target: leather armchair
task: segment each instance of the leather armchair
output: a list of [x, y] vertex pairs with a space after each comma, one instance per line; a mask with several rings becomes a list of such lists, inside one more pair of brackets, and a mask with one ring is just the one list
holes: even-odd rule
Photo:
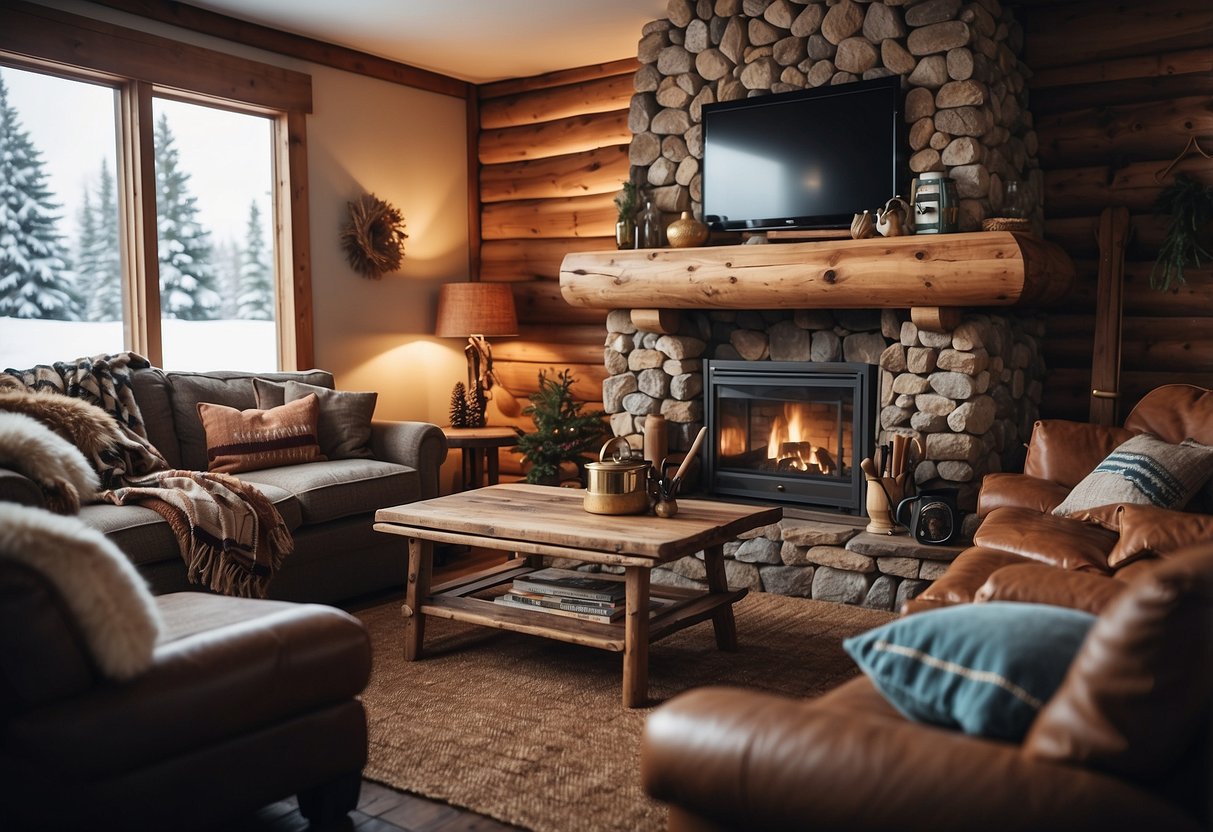
[[1213, 545], [1204, 545], [1138, 574], [1100, 616], [1053, 699], [1044, 706], [1023, 743], [994, 740], [910, 721], [892, 707], [865, 676], [853, 680], [814, 700], [797, 700], [752, 690], [704, 688], [685, 693], [656, 709], [646, 722], [641, 755], [641, 779], [648, 794], [670, 805], [670, 831], [699, 830], [933, 830], [1206, 829], [1213, 814], [1209, 790], [1213, 708]]
[[[1092, 509], [1081, 516], [1057, 517], [1050, 513], [1120, 443], [1145, 431], [1175, 445], [1189, 438], [1213, 446], [1213, 392], [1193, 385], [1161, 386], [1143, 397], [1120, 428], [1052, 419], [1037, 422], [1030, 439], [1023, 473], [988, 474], [983, 481], [978, 506], [982, 522], [974, 538], [974, 546], [961, 553], [942, 577], [902, 607], [903, 614], [977, 600], [1006, 600], [1058, 604], [1097, 613], [1135, 575], [1157, 559], [1190, 544], [1213, 539], [1213, 484], [1207, 485], [1184, 511], [1116, 504]], [[1048, 567], [1034, 570], [1020, 568], [1027, 564]]]
[[211, 827], [298, 792], [302, 814], [316, 821], [339, 816], [355, 806], [367, 751], [365, 713], [357, 697], [369, 677], [371, 645], [359, 621], [331, 607], [225, 597], [199, 593], [169, 594], [155, 599], [165, 625], [149, 670], [124, 683], [102, 678], [64, 601], [42, 574], [13, 561], [0, 560], [0, 702], [4, 723], [0, 735], [0, 829], [182, 829]]

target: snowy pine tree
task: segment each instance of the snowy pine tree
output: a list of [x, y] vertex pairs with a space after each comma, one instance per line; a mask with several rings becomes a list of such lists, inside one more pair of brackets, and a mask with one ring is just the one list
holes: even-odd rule
[[90, 321], [114, 321], [123, 319], [120, 246], [118, 234], [118, 206], [114, 179], [107, 162], [103, 159], [97, 181], [95, 202], [89, 187], [85, 188], [80, 212], [76, 259], [77, 289], [85, 308], [84, 319]]
[[260, 210], [255, 199], [250, 205], [240, 276], [239, 318], [253, 320], [273, 320], [275, 301], [273, 269], [269, 259], [262, 226]]
[[58, 208], [47, 185], [41, 155], [22, 126], [15, 108], [9, 106], [7, 87], [0, 76], [0, 316], [65, 320], [79, 320], [79, 301], [74, 292], [74, 275], [68, 268], [67, 255], [57, 228]]
[[241, 272], [243, 255], [238, 244], [228, 239], [224, 238], [215, 242], [212, 251], [212, 260], [215, 270], [216, 286], [221, 298], [217, 314], [218, 319], [233, 320], [239, 318], [239, 304]]
[[198, 222], [196, 200], [189, 190], [189, 174], [181, 168], [179, 154], [166, 116], [162, 115], [155, 126], [155, 161], [157, 192], [157, 220], [161, 305], [162, 316], [190, 320], [214, 320], [220, 307], [220, 297], [216, 289], [209, 234]]

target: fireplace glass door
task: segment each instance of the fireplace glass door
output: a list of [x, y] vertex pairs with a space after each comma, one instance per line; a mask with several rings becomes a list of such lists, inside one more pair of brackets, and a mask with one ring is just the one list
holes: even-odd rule
[[862, 477], [858, 461], [870, 455], [874, 429], [875, 367], [865, 364], [708, 361], [708, 424], [711, 441], [708, 457], [708, 475], [712, 493], [836, 508], [862, 513]]

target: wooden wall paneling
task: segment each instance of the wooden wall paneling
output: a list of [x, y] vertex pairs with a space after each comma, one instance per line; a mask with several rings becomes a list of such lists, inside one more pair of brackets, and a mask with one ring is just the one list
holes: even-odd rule
[[520, 92], [541, 90], [553, 87], [577, 84], [598, 78], [624, 74], [631, 75], [641, 65], [636, 58], [629, 57], [613, 61], [562, 70], [542, 75], [511, 79], [481, 85], [478, 89], [481, 100], [513, 95]]
[[1101, 256], [1099, 261], [1096, 316], [1095, 320], [1091, 384], [1090, 421], [1097, 424], [1110, 425], [1117, 423], [1117, 402], [1122, 345], [1121, 338], [1124, 256], [1129, 228], [1129, 210], [1122, 206], [1106, 208], [1101, 214], [1099, 235]]
[[[606, 310], [571, 306], [563, 299], [558, 282], [545, 280], [511, 284], [520, 323], [545, 325], [557, 322], [564, 324], [590, 324], [605, 325]], [[605, 338], [605, 327], [602, 332]]]
[[539, 279], [558, 280], [560, 264], [566, 254], [571, 252], [600, 250], [614, 248], [614, 235], [610, 237], [565, 238], [538, 238], [483, 241], [481, 252], [481, 272], [483, 280], [506, 282], [528, 281]]
[[582, 82], [543, 89], [523, 91], [510, 95], [485, 99], [482, 108], [480, 126], [487, 130], [544, 122], [590, 113], [628, 109], [633, 91], [632, 74], [628, 73], [587, 80]]
[[[587, 332], [594, 331], [599, 335], [593, 343], [579, 343], [563, 340], [563, 333], [553, 332], [548, 339], [503, 339], [497, 343], [494, 353], [495, 362], [499, 360], [549, 364], [565, 362], [572, 363], [583, 363], [601, 362], [603, 358], [603, 335], [599, 328], [591, 326], [580, 329]], [[564, 327], [565, 330], [577, 328]]]
[[484, 205], [481, 214], [482, 234], [485, 240], [530, 238], [601, 237], [609, 233], [613, 234], [617, 211], [613, 201], [615, 195], [609, 194], [492, 203]]
[[469, 280], [476, 281], [480, 279], [482, 250], [481, 218], [480, 167], [478, 146], [479, 134], [479, 98], [475, 95], [469, 95], [466, 100], [466, 149], [467, 179], [468, 263]]
[[618, 192], [630, 173], [627, 145], [612, 145], [576, 153], [525, 161], [484, 166], [480, 173], [480, 201], [487, 203], [510, 200], [552, 198]]
[[581, 152], [609, 145], [627, 144], [631, 139], [627, 110], [568, 117], [551, 122], [485, 131], [480, 136], [480, 161], [485, 164], [497, 164]]
[[1062, 65], [1083, 64], [1124, 57], [1204, 47], [1213, 39], [1213, 5], [1204, 0], [1158, 0], [1112, 4], [1102, 0], [1088, 0], [1084, 2], [1058, 4], [1045, 8], [1033, 8], [1027, 19], [1025, 34], [1025, 61], [1029, 67], [1042, 69]]
[[1037, 119], [1037, 131], [1040, 137], [1038, 158], [1043, 169], [1047, 170], [1096, 164], [1107, 164], [1124, 160], [1169, 160], [1182, 148], [1188, 137], [1193, 135], [1213, 142], [1213, 101], [1205, 95], [1167, 100], [1092, 108], [1044, 116]]
[[[1213, 310], [1213, 266], [1207, 265], [1200, 268], [1184, 270], [1188, 281], [1163, 292], [1150, 287], [1150, 274], [1154, 267], [1154, 261], [1126, 261], [1124, 267], [1124, 308], [1133, 314], [1156, 318], [1189, 316], [1196, 310]], [[1096, 292], [1094, 281], [1081, 281], [1080, 286], [1070, 296], [1071, 303], [1084, 308], [1094, 308]], [[1079, 274], [1097, 273], [1098, 265], [1088, 261], [1081, 261], [1075, 264]]]
[[[1171, 156], [1149, 161], [1129, 163], [1119, 167], [1101, 166], [1050, 170], [1044, 176], [1044, 198], [1051, 216], [1098, 215], [1104, 206], [1120, 205], [1135, 213], [1150, 213], [1161, 187], [1156, 177], [1169, 164]], [[1170, 173], [1184, 173], [1202, 181], [1213, 181], [1213, 159], [1205, 159], [1197, 155], [1190, 155], [1175, 165]]]
[[574, 397], [581, 402], [602, 398], [602, 383], [608, 375], [599, 355], [596, 363], [574, 364], [548, 364], [524, 362], [494, 362], [494, 368], [503, 383], [511, 392], [518, 391], [523, 395], [535, 392], [538, 388], [538, 373], [543, 370], [550, 379], [563, 370], [570, 370], [575, 380], [570, 389]]

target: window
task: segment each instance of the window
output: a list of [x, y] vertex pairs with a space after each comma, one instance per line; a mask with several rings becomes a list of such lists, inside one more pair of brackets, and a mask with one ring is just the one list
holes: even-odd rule
[[[307, 260], [305, 115], [312, 105], [308, 76], [32, 5], [7, 16], [0, 33], [0, 365], [18, 367], [129, 348], [168, 369], [200, 370], [222, 368], [260, 371], [311, 366], [310, 283]], [[26, 42], [38, 44], [39, 55], [25, 51]]]

